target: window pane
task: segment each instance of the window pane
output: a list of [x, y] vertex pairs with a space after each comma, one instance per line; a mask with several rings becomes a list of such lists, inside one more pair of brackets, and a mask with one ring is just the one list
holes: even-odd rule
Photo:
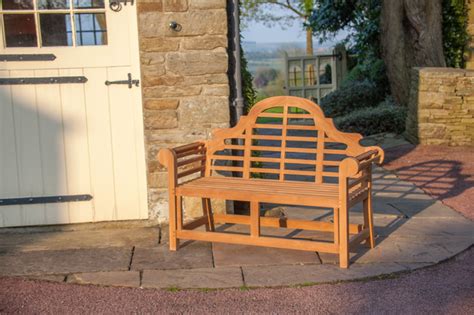
[[320, 59], [319, 78], [320, 84], [331, 84], [332, 82], [332, 70], [331, 63], [332, 59], [330, 58], [322, 58]]
[[40, 14], [40, 26], [41, 30], [42, 46], [72, 46], [72, 33], [70, 19], [70, 14]]
[[74, 0], [74, 8], [79, 8], [83, 9], [92, 8], [104, 8], [104, 0]]
[[308, 86], [317, 85], [316, 70], [316, 60], [305, 60], [304, 63], [305, 67], [305, 71], [304, 75], [305, 79], [305, 86]]
[[65, 9], [69, 8], [69, 0], [37, 0], [38, 5], [38, 9]]
[[37, 39], [35, 25], [35, 19], [33, 14], [4, 14], [4, 27], [5, 33], [6, 47], [37, 47]]
[[78, 46], [91, 45], [107, 45], [107, 37], [106, 18], [104, 13], [81, 13], [79, 14], [75, 14], [76, 38], [76, 43]]
[[3, 10], [22, 10], [33, 9], [33, 0], [3, 0], [2, 2], [2, 6]]
[[291, 87], [302, 86], [302, 72], [301, 68], [300, 63], [299, 61], [291, 61], [289, 62], [288, 71], [288, 76], [289, 86]]

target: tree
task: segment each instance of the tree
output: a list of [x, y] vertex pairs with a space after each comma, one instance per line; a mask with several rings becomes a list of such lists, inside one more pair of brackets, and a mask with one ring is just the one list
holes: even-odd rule
[[[241, 8], [241, 16], [247, 21], [252, 20], [262, 22], [265, 24], [272, 26], [278, 23], [282, 26], [294, 23], [295, 18], [300, 20], [303, 27], [306, 32], [306, 51], [307, 55], [313, 55], [313, 31], [311, 26], [307, 23], [317, 0], [241, 0], [240, 4]], [[277, 8], [277, 7], [285, 9], [286, 14], [282, 15], [275, 14], [273, 9]]]
[[335, 0], [333, 1], [325, 1], [316, 6], [309, 21], [315, 32], [327, 36], [334, 34], [343, 29], [353, 30], [348, 33], [355, 42], [356, 51], [363, 59], [371, 55], [383, 58], [392, 95], [399, 104], [407, 105], [410, 81], [410, 72], [412, 67], [446, 67], [443, 50], [442, 17], [441, 11], [442, 5], [440, 0]]
[[380, 45], [380, 30], [379, 25], [381, 5], [381, 0], [334, 0], [332, 1], [319, 1], [313, 10], [308, 22], [312, 27], [315, 34], [323, 41], [333, 38], [343, 30], [347, 35], [344, 41], [349, 46], [353, 53], [364, 56], [364, 58], [381, 58]]
[[393, 96], [398, 103], [406, 105], [408, 101], [410, 84], [410, 72], [412, 67], [445, 67], [446, 65], [443, 51], [442, 32], [442, 7], [441, 0], [402, 0], [398, 1], [390, 0], [386, 0], [382, 2], [381, 19], [381, 33], [382, 55], [385, 63], [390, 84], [391, 91]]

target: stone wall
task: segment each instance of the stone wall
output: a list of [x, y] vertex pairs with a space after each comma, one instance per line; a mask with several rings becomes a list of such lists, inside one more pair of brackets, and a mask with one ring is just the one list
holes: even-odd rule
[[474, 147], [474, 70], [467, 70], [448, 68], [413, 68], [411, 78], [411, 85], [406, 128], [406, 136], [413, 142], [423, 144], [438, 144], [456, 146], [466, 145]]
[[[180, 145], [209, 137], [212, 129], [229, 126], [229, 83], [227, 73], [228, 68], [227, 39], [227, 19], [226, 0], [139, 0], [137, 5], [139, 29], [145, 135], [147, 160], [149, 204], [150, 219], [166, 220], [168, 215], [167, 196], [167, 175], [157, 161], [157, 153], [160, 148]], [[179, 23], [180, 31], [171, 30], [168, 25], [172, 21]]]

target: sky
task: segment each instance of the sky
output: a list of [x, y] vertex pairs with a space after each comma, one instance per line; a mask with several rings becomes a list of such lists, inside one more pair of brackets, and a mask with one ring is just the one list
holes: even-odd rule
[[[299, 19], [295, 19], [294, 25], [286, 26], [284, 29], [276, 25], [269, 27], [261, 23], [253, 21], [248, 21], [242, 27], [243, 41], [253, 41], [259, 43], [294, 42], [306, 42], [306, 35], [302, 27], [302, 23]], [[334, 41], [330, 41], [331, 43], [339, 41], [346, 37], [348, 31], [340, 31], [337, 35]], [[316, 46], [318, 42], [317, 37], [314, 37], [313, 41]], [[279, 8], [276, 12], [284, 13]]]
[[294, 23], [294, 25], [284, 30], [280, 27], [274, 26], [270, 28], [266, 26], [261, 23], [253, 22], [249, 22], [246, 28], [242, 30], [243, 39], [246, 41], [254, 41], [260, 43], [287, 42], [302, 42], [306, 40], [304, 31], [303, 31], [300, 23]]

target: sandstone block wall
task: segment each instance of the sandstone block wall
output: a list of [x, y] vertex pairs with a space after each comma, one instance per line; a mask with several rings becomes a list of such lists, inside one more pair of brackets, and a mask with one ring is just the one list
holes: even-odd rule
[[[147, 161], [149, 203], [150, 219], [166, 220], [168, 215], [167, 196], [167, 181], [166, 174], [155, 158], [160, 148], [180, 145], [209, 137], [212, 129], [229, 126], [229, 93], [227, 39], [228, 26], [227, 17], [226, 0], [139, 0], [137, 5], [139, 29], [144, 119]], [[170, 21], [175, 21], [181, 26], [179, 32], [169, 29]], [[188, 200], [188, 209], [192, 208]]]
[[467, 145], [474, 146], [474, 70], [467, 70], [448, 68], [415, 68], [412, 70], [410, 96], [408, 107], [408, 115], [406, 125], [406, 135], [412, 142], [423, 144], [433, 144], [457, 146]]

